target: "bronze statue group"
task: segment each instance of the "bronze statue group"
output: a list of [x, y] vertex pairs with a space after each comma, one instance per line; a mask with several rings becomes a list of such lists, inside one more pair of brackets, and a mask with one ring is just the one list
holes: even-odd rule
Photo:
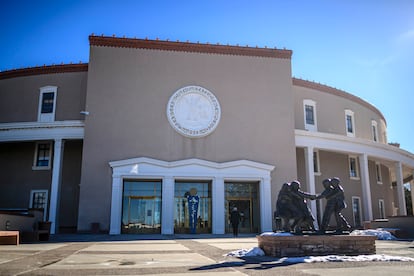
[[[293, 181], [290, 183], [284, 183], [279, 193], [276, 205], [276, 211], [274, 215], [276, 221], [276, 225], [280, 227], [284, 231], [288, 232], [301, 233], [304, 231], [316, 232], [324, 234], [328, 229], [328, 224], [333, 213], [336, 221], [336, 226], [335, 233], [345, 233], [350, 231], [351, 227], [341, 213], [341, 212], [346, 206], [343, 187], [340, 184], [340, 179], [337, 177], [323, 180], [324, 191], [318, 195], [314, 195], [304, 192], [300, 188], [300, 181]], [[315, 219], [307, 204], [306, 199], [314, 200], [326, 198], [326, 205], [322, 220], [317, 231], [314, 226]]]

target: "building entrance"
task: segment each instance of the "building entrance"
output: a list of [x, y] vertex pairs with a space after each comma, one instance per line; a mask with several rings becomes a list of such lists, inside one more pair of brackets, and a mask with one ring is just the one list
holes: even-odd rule
[[174, 206], [175, 204], [174, 219], [174, 233], [211, 233], [212, 222], [211, 207], [211, 181], [175, 181], [175, 199]]
[[121, 229], [121, 233], [125, 234], [128, 233], [161, 233], [161, 181], [148, 181], [124, 180], [123, 203], [122, 220]]
[[240, 214], [241, 220], [239, 226], [239, 233], [259, 233], [260, 220], [259, 199], [258, 189], [259, 183], [257, 182], [243, 182], [245, 183], [225, 182], [225, 189], [226, 201], [225, 205], [226, 227], [226, 233], [232, 233], [232, 229], [230, 221], [230, 213], [234, 207], [238, 207], [237, 208]]

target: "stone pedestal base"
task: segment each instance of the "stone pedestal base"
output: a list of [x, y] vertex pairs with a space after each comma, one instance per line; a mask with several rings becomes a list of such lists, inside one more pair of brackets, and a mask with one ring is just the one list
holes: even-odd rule
[[298, 236], [272, 236], [257, 236], [258, 241], [258, 245], [268, 256], [281, 257], [319, 256], [330, 255], [354, 255], [375, 254], [376, 252], [375, 244], [376, 236], [368, 236], [330, 235]]

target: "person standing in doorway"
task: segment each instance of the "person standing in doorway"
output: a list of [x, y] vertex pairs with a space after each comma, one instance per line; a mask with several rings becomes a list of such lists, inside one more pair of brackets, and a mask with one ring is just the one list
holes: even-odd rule
[[234, 207], [230, 214], [230, 221], [232, 225], [233, 231], [233, 236], [236, 237], [238, 236], [238, 228], [240, 220], [240, 213], [238, 211], [237, 207]]

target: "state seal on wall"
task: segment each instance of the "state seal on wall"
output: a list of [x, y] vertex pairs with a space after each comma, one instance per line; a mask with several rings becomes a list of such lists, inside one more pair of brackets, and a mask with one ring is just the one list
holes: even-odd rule
[[167, 105], [167, 117], [172, 127], [179, 133], [187, 137], [194, 138], [198, 138], [206, 136], [213, 132], [219, 123], [221, 115], [221, 109], [218, 100], [211, 91], [199, 86], [187, 86], [178, 90], [171, 96]]

